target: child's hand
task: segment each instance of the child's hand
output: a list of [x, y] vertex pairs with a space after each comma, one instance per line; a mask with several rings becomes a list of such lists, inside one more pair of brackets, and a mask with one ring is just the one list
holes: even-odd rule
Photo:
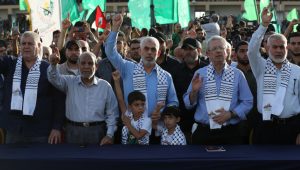
[[156, 121], [160, 119], [161, 117], [160, 110], [165, 106], [165, 102], [158, 102], [151, 116], [152, 121]]
[[119, 81], [120, 79], [120, 73], [117, 69], [116, 71], [112, 72], [112, 76], [114, 81]]
[[122, 114], [122, 117], [121, 117], [124, 125], [127, 126], [131, 124], [131, 121], [129, 117], [124, 114]]
[[108, 23], [107, 22], [106, 27], [104, 30], [103, 34], [100, 36], [99, 36], [98, 40], [101, 44], [105, 42], [105, 41], [108, 37], [111, 29], [111, 25], [112, 24]]

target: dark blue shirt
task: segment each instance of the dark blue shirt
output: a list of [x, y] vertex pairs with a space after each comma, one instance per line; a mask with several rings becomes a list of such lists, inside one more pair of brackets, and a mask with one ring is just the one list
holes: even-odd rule
[[[2, 121], [0, 122], [0, 126], [2, 126], [11, 133], [15, 133], [29, 137], [49, 136], [51, 129], [61, 129], [64, 121], [65, 103], [65, 98], [63, 93], [59, 91], [55, 88], [48, 82], [47, 75], [47, 69], [49, 65], [46, 61], [42, 61], [40, 67], [40, 77], [38, 85], [37, 98], [35, 110], [33, 116], [23, 116], [22, 111], [10, 110], [12, 92], [13, 76], [15, 71], [16, 63], [17, 59], [10, 56], [7, 56], [0, 59], [0, 73], [4, 75], [4, 96], [3, 111], [0, 116]], [[29, 71], [23, 60], [22, 66], [21, 85], [21, 90], [24, 97], [26, 82]]]

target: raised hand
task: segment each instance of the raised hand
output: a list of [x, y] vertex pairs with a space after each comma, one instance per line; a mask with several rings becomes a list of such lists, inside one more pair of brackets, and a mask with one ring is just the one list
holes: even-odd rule
[[84, 30], [85, 33], [88, 34], [91, 32], [90, 25], [90, 24], [85, 21], [83, 26]]
[[52, 48], [52, 53], [49, 57], [50, 59], [49, 60], [51, 65], [57, 65], [58, 64], [60, 60], [60, 55], [59, 50], [56, 46], [55, 48]]
[[129, 126], [131, 123], [131, 119], [127, 116], [124, 114], [122, 114], [121, 118], [123, 122], [123, 123], [125, 126]]
[[163, 102], [158, 102], [154, 110], [151, 115], [151, 117], [152, 121], [156, 121], [160, 119], [161, 117], [160, 111], [165, 105], [165, 103]]
[[71, 25], [70, 16], [69, 12], [67, 18], [65, 18], [62, 22], [62, 28], [63, 30], [67, 30]]
[[110, 32], [111, 28], [111, 24], [109, 23], [107, 23], [106, 27], [102, 35], [100, 37], [99, 35], [98, 41], [102, 43], [106, 40]]
[[118, 14], [114, 16], [112, 20], [112, 31], [116, 32], [119, 31], [120, 28], [123, 22], [123, 18], [122, 14]]
[[119, 81], [120, 79], [120, 73], [117, 69], [116, 71], [112, 72], [112, 76], [114, 81]]
[[263, 9], [261, 18], [262, 20], [262, 24], [264, 27], [268, 27], [268, 26], [271, 22], [273, 15], [274, 14], [270, 13], [269, 9], [271, 6], [271, 2], [268, 7], [266, 7]]
[[202, 76], [201, 78], [198, 72], [192, 80], [192, 92], [193, 92], [197, 93], [200, 89], [202, 85]]

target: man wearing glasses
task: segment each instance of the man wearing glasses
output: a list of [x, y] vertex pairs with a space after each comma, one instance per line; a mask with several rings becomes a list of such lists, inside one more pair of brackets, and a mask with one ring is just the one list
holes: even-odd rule
[[187, 91], [184, 95], [184, 102], [187, 109], [197, 108], [194, 116], [195, 122], [192, 129], [192, 144], [212, 145], [223, 144], [242, 144], [242, 139], [238, 127], [239, 121], [246, 119], [246, 115], [252, 107], [253, 103], [253, 97], [243, 74], [240, 70], [230, 66], [226, 63], [227, 54], [226, 49], [226, 40], [219, 36], [213, 36], [208, 40], [207, 47], [207, 54], [211, 63], [207, 66], [196, 71]]

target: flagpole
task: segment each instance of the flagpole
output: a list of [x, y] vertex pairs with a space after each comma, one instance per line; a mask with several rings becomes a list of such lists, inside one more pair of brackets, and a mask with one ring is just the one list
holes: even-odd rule
[[256, 0], [254, 0], [256, 13], [257, 17], [258, 24], [260, 24], [260, 16], [257, 9], [257, 4]]
[[153, 0], [151, 0], [150, 7], [150, 11], [151, 23], [151, 27], [154, 27], [155, 26], [155, 22], [154, 9], [154, 4]]

